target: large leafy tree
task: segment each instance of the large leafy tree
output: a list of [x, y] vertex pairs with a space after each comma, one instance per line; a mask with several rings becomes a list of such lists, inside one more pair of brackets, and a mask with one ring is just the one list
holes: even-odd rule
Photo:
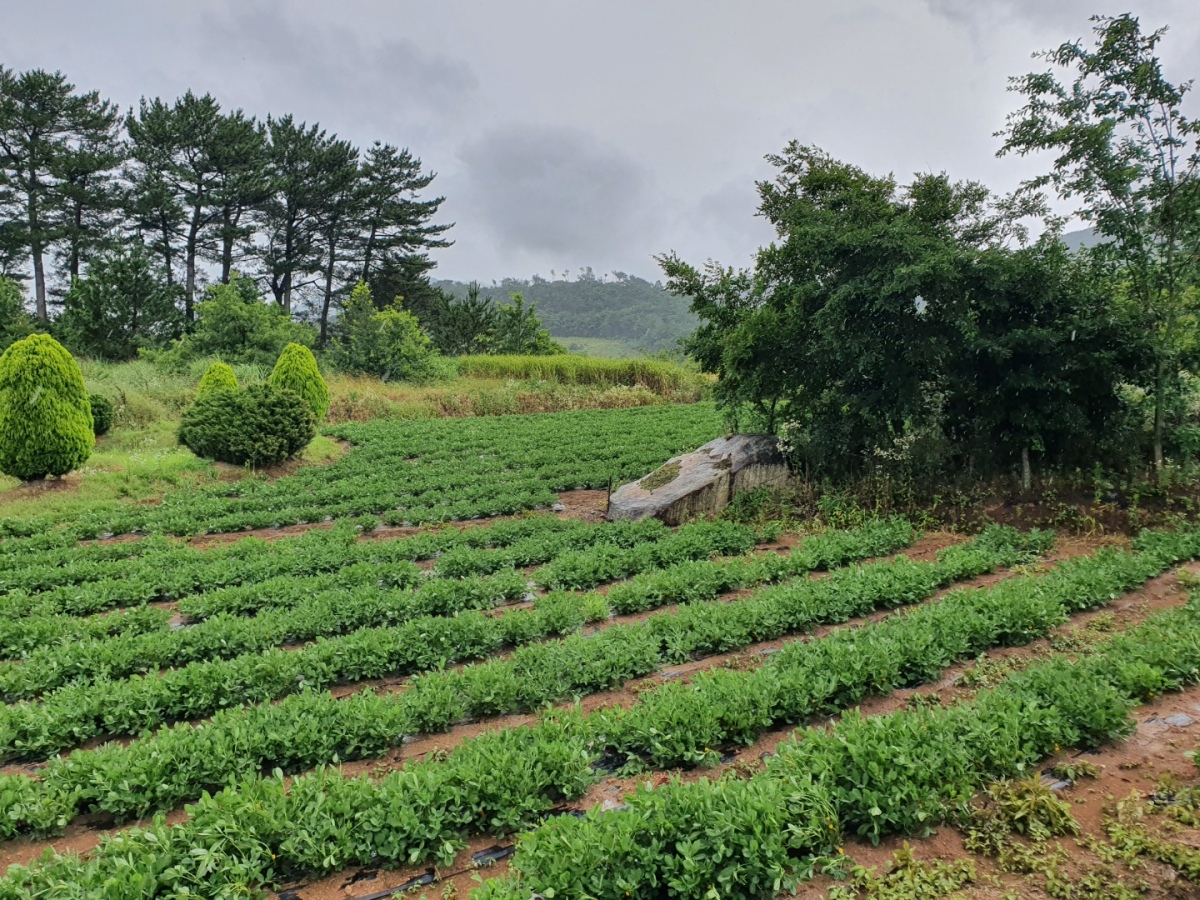
[[972, 256], [971, 265], [962, 269], [961, 283], [966, 300], [947, 356], [944, 376], [940, 380], [945, 430], [962, 463], [993, 471], [1019, 459], [1023, 486], [1029, 487], [1035, 459], [1054, 466], [1090, 466], [1104, 453], [1119, 454], [1115, 432], [1122, 410], [1117, 385], [1145, 364], [1147, 347], [1131, 321], [1114, 305], [1112, 280], [1087, 256], [1072, 255], [1052, 232], [1034, 245], [1013, 251], [992, 247]]
[[[119, 115], [113, 104], [100, 98], [98, 92], [78, 93], [62, 73], [35, 69], [18, 74], [0, 66], [0, 191], [8, 202], [19, 209], [20, 218], [8, 223], [5, 243], [22, 245], [33, 270], [35, 312], [44, 322], [49, 318], [45, 254], [61, 236], [63, 193], [59, 186], [88, 147], [103, 145], [113, 133]], [[95, 175], [95, 160], [88, 166]]]
[[1050, 186], [1062, 197], [1080, 201], [1082, 214], [1105, 239], [1095, 252], [1119, 271], [1152, 346], [1154, 358], [1149, 386], [1154, 398], [1153, 450], [1155, 467], [1161, 471], [1169, 396], [1175, 391], [1181, 366], [1182, 326], [1196, 313], [1194, 285], [1200, 254], [1200, 121], [1186, 117], [1183, 106], [1190, 83], [1174, 84], [1165, 77], [1156, 51], [1166, 29], [1144, 33], [1137, 18], [1128, 14], [1116, 17], [1094, 17], [1094, 47], [1075, 41], [1039, 55], [1053, 68], [1012, 79], [1011, 89], [1025, 97], [1025, 105], [1009, 117], [1001, 153], [1054, 153], [1050, 172], [1027, 183], [1031, 192]]
[[885, 460], [910, 451], [917, 436], [929, 437], [964, 462], [1003, 469], [1022, 461], [1028, 472], [1031, 450], [1060, 449], [1067, 442], [1099, 434], [1116, 407], [1116, 384], [1126, 369], [1095, 354], [1115, 338], [1098, 323], [1113, 312], [1105, 294], [1074, 289], [1080, 277], [1052, 238], [1036, 248], [1010, 250], [1024, 216], [1045, 211], [1034, 195], [998, 200], [975, 182], [952, 183], [945, 175], [921, 175], [905, 186], [835, 160], [818, 149], [793, 143], [770, 160], [779, 171], [775, 180], [760, 184], [761, 212], [776, 228], [778, 240], [759, 251], [753, 270], [697, 269], [670, 255], [661, 258], [671, 289], [689, 297], [701, 323], [688, 347], [706, 369], [719, 374], [718, 399], [745, 424], [772, 429], [787, 421], [803, 461], [823, 474], [842, 475], [858, 471], [867, 460]]

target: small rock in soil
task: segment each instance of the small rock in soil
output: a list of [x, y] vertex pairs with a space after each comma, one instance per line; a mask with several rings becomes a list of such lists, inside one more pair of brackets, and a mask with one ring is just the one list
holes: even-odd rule
[[1164, 720], [1166, 723], [1176, 727], [1185, 728], [1191, 726], [1195, 721], [1193, 718], [1185, 714], [1180, 713], [1168, 717]]

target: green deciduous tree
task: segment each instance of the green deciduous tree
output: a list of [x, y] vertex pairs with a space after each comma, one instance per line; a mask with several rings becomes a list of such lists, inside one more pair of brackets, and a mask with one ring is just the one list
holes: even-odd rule
[[48, 335], [35, 334], [14, 343], [0, 357], [0, 472], [25, 481], [41, 479], [49, 475], [61, 476], [77, 468], [89, 458], [95, 442], [90, 406], [80, 367], [63, 346]]
[[375, 376], [385, 381], [400, 380], [425, 380], [437, 375], [437, 354], [432, 342], [413, 314], [396, 304], [377, 310], [370, 288], [360, 280], [344, 304], [331, 354], [335, 366], [350, 374]]
[[185, 362], [208, 356], [218, 357], [230, 363], [250, 363], [271, 367], [285, 346], [293, 342], [311, 346], [315, 339], [312, 328], [295, 322], [275, 304], [263, 302], [252, 279], [234, 273], [229, 283], [208, 286], [204, 298], [196, 307], [196, 321], [193, 331], [185, 335], [167, 355], [169, 361]]
[[140, 349], [161, 346], [178, 335], [184, 323], [179, 308], [179, 289], [170, 286], [148, 250], [139, 243], [132, 242], [124, 247], [104, 252], [91, 261], [84, 276], [76, 279], [64, 297], [62, 314], [56, 325], [63, 339], [75, 352], [85, 356], [113, 360], [133, 359]]
[[1119, 271], [1153, 348], [1154, 358], [1149, 386], [1154, 398], [1153, 452], [1156, 469], [1163, 468], [1163, 441], [1169, 397], [1176, 388], [1182, 361], [1180, 357], [1181, 325], [1197, 311], [1189, 287], [1195, 284], [1200, 253], [1200, 121], [1186, 117], [1182, 105], [1191, 83], [1173, 84], [1165, 78], [1156, 51], [1166, 29], [1143, 34], [1137, 18], [1128, 14], [1116, 17], [1094, 17], [1095, 47], [1088, 48], [1078, 41], [1038, 55], [1071, 79], [1065, 84], [1053, 69], [1012, 79], [1011, 90], [1023, 95], [1027, 104], [1009, 117], [1002, 154], [1048, 151], [1056, 155], [1050, 173], [1027, 183], [1031, 192], [1051, 185], [1060, 197], [1080, 200], [1082, 214], [1105, 239], [1095, 252]]
[[1036, 196], [995, 199], [979, 183], [950, 181], [945, 175], [920, 175], [905, 186], [838, 161], [819, 150], [793, 143], [770, 160], [779, 172], [775, 180], [760, 184], [761, 213], [776, 229], [778, 240], [758, 252], [753, 270], [696, 269], [671, 254], [660, 258], [672, 290], [689, 297], [701, 322], [688, 347], [706, 370], [718, 373], [717, 398], [742, 424], [773, 431], [784, 423], [797, 460], [822, 475], [842, 476], [868, 470], [926, 465], [926, 475], [945, 468], [1011, 471], [1022, 461], [1027, 474], [1032, 450], [1059, 465], [1080, 445], [1095, 447], [1119, 412], [1118, 387], [1138, 356], [1117, 321], [1110, 294], [1051, 237], [1034, 247], [1012, 250], [1024, 216], [1045, 212]]

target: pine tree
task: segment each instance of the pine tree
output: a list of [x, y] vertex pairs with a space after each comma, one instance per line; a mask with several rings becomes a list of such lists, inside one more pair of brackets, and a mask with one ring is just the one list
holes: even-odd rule
[[37, 69], [17, 74], [0, 66], [0, 192], [21, 210], [21, 224], [11, 223], [6, 243], [19, 242], [28, 255], [33, 271], [36, 315], [45, 322], [49, 319], [45, 254], [60, 236], [54, 224], [60, 217], [63, 195], [58, 189], [70, 155], [89, 141], [111, 133], [118, 119], [115, 105], [101, 99], [96, 91], [80, 95], [62, 73]]

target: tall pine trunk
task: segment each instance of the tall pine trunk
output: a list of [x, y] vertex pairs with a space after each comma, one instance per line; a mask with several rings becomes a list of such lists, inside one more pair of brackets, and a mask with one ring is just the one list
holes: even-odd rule
[[233, 230], [235, 223], [230, 209], [226, 207], [222, 214], [222, 249], [221, 272], [221, 282], [226, 284], [230, 281], [232, 270], [233, 242]]
[[326, 268], [323, 303], [320, 319], [320, 333], [319, 344], [322, 349], [326, 346], [328, 337], [328, 319], [331, 306], [334, 273], [335, 251], [335, 242], [331, 240], [329, 246], [329, 256]]
[[194, 321], [194, 300], [196, 281], [196, 248], [199, 229], [199, 206], [194, 209], [188, 234], [186, 246], [185, 271], [185, 321], [190, 324]]
[[40, 185], [34, 173], [30, 173], [28, 192], [27, 212], [30, 235], [30, 247], [34, 272], [36, 313], [38, 318], [44, 322], [48, 321], [48, 313], [43, 255], [45, 249], [42, 242], [38, 210], [37, 195]]

